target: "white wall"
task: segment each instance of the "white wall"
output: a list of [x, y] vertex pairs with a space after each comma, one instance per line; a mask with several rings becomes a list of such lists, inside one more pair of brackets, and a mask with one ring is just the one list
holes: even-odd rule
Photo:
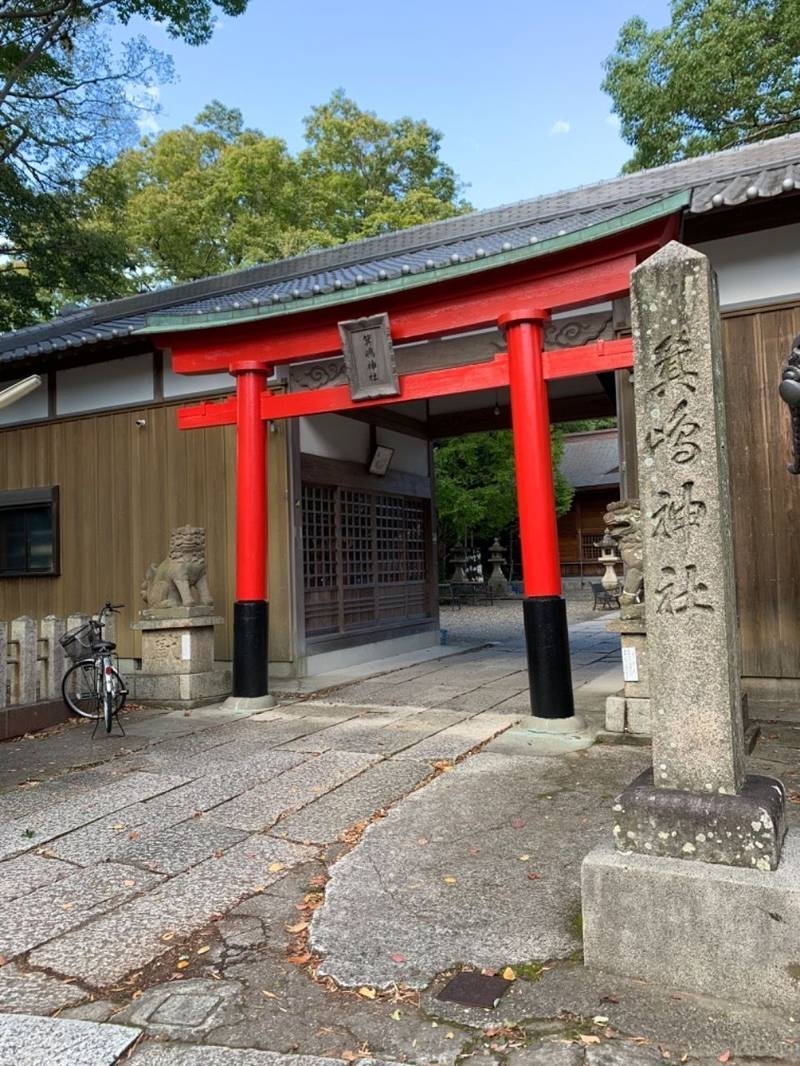
[[300, 419], [300, 448], [303, 453], [357, 462], [365, 464], [369, 463], [369, 427], [366, 423], [334, 414], [323, 414]]
[[[48, 384], [46, 375], [43, 375], [42, 383], [40, 387], [17, 402], [5, 408], [0, 408], [0, 425], [6, 425], [46, 419], [48, 411]], [[17, 382], [10, 381], [0, 382], [0, 391]]]
[[384, 428], [378, 427], [376, 435], [377, 443], [395, 449], [389, 469], [393, 472], [404, 472], [428, 477], [428, 441]]
[[718, 275], [721, 307], [730, 308], [768, 302], [776, 302], [782, 298], [791, 298], [800, 295], [800, 223], [787, 226], [700, 243], [694, 246], [709, 257]]
[[164, 358], [163, 379], [163, 390], [165, 398], [171, 398], [194, 394], [226, 390], [232, 392], [235, 388], [235, 380], [233, 376], [227, 373], [222, 373], [195, 375], [176, 374], [171, 367], [171, 361], [168, 356]]
[[58, 416], [91, 410], [123, 406], [150, 401], [154, 398], [153, 365], [152, 355], [145, 354], [92, 365], [79, 367], [58, 372], [56, 384], [56, 408]]

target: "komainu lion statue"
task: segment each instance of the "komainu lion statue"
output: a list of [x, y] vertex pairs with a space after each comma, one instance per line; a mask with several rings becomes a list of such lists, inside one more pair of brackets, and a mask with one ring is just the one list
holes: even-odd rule
[[612, 537], [616, 540], [625, 569], [624, 586], [620, 595], [621, 617], [629, 619], [642, 618], [644, 613], [643, 542], [640, 503], [638, 499], [616, 501], [608, 505], [608, 509], [604, 516], [604, 521]]
[[146, 606], [150, 608], [188, 607], [195, 605], [212, 606], [213, 602], [208, 585], [205, 552], [205, 529], [186, 525], [172, 530], [168, 556], [158, 565], [151, 563], [141, 587], [141, 594]]

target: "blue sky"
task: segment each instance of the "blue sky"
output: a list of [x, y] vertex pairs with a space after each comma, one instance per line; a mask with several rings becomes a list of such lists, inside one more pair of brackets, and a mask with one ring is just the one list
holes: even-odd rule
[[161, 88], [162, 129], [189, 122], [212, 97], [241, 109], [247, 124], [284, 138], [293, 151], [302, 145], [302, 117], [340, 86], [362, 106], [390, 119], [406, 114], [427, 120], [444, 134], [442, 157], [453, 166], [467, 186], [466, 197], [479, 209], [615, 175], [630, 153], [611, 118], [608, 98], [600, 91], [603, 59], [613, 48], [619, 26], [631, 15], [640, 14], [653, 26], [668, 22], [668, 0], [574, 0], [560, 3], [549, 0], [506, 0], [495, 4], [470, 0], [408, 0], [401, 5], [372, 0], [347, 0], [343, 3], [279, 3], [251, 0], [248, 11], [237, 19], [223, 17], [211, 44], [195, 49], [170, 40], [158, 27], [145, 29], [152, 43], [173, 55], [179, 81]]

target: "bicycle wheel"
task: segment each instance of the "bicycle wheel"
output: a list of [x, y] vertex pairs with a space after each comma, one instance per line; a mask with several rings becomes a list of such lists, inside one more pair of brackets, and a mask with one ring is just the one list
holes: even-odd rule
[[73, 665], [64, 676], [62, 683], [62, 693], [65, 703], [69, 709], [80, 716], [95, 720], [101, 717], [103, 712], [102, 698], [98, 690], [98, 680], [97, 667], [94, 660], [81, 660]]
[[113, 710], [112, 714], [119, 714], [125, 705], [128, 692], [122, 678], [116, 668], [112, 667], [112, 686], [114, 701]]

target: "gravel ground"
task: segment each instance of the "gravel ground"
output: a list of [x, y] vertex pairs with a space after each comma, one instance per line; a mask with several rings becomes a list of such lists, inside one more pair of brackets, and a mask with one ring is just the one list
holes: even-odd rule
[[[491, 605], [465, 606], [454, 608], [445, 605], [440, 607], [440, 627], [448, 630], [448, 643], [474, 643], [484, 641], [498, 642], [510, 646], [522, 646], [524, 642], [521, 600], [500, 600]], [[590, 589], [569, 589], [566, 595], [568, 621], [570, 625], [603, 617], [610, 619], [617, 616], [617, 611], [601, 610], [592, 610], [593, 597]]]

